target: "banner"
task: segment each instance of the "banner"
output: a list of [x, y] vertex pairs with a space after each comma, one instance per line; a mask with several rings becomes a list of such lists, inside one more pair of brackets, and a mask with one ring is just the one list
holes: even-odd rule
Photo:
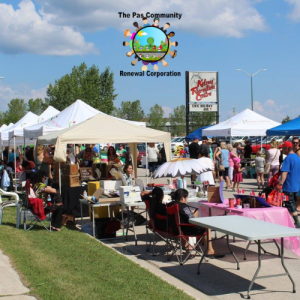
[[[188, 86], [189, 94], [189, 102], [214, 103], [218, 103], [218, 85], [217, 78], [218, 72], [196, 72], [190, 71], [189, 74]], [[216, 111], [215, 109], [210, 111]]]

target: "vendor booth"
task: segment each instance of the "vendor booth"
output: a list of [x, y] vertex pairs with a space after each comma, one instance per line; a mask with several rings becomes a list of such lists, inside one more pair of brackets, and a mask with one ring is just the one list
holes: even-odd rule
[[296, 135], [296, 136], [300, 135], [300, 117], [297, 118], [292, 120], [288, 122], [267, 130], [267, 135], [270, 136], [277, 136], [277, 135], [281, 136], [292, 135]]
[[185, 137], [185, 138], [186, 141], [190, 141], [194, 140], [195, 137], [198, 137], [200, 140], [202, 137], [202, 131], [207, 128], [211, 127], [211, 124], [210, 126], [206, 126], [200, 127]]
[[202, 130], [202, 134], [208, 136], [224, 136], [228, 137], [241, 136], [265, 136], [267, 130], [276, 126], [280, 125], [280, 123], [276, 122], [261, 115], [249, 109], [247, 109], [229, 119], [225, 121], [210, 127]]

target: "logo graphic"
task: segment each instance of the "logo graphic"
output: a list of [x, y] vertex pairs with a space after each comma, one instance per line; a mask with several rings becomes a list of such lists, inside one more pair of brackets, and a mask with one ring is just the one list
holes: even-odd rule
[[144, 24], [143, 26], [139, 26], [138, 22], [134, 22], [133, 24], [136, 28], [136, 32], [131, 32], [128, 28], [124, 33], [124, 37], [126, 38], [130, 37], [130, 42], [124, 41], [122, 46], [128, 46], [132, 49], [126, 53], [127, 58], [128, 57], [134, 56], [134, 59], [131, 63], [134, 67], [139, 61], [142, 65], [142, 70], [145, 71], [147, 70], [149, 64], [153, 65], [154, 71], [159, 71], [158, 62], [161, 62], [164, 67], [168, 67], [168, 62], [165, 60], [169, 57], [174, 58], [177, 56], [177, 50], [173, 50], [171, 46], [178, 46], [178, 42], [169, 40], [175, 36], [175, 31], [167, 32], [169, 27], [170, 27], [170, 23], [166, 23], [163, 27], [158, 26], [160, 20], [157, 16], [153, 21], [155, 23], [151, 26], [148, 22], [148, 20], [145, 16], [142, 20]]

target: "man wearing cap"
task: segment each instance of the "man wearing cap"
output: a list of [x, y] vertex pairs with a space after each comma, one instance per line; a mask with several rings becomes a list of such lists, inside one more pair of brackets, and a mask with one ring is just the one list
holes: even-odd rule
[[300, 174], [300, 159], [298, 155], [293, 151], [293, 145], [290, 141], [285, 141], [281, 146], [283, 154], [287, 155], [282, 164], [281, 171], [281, 178], [278, 185], [277, 185], [276, 189], [282, 192], [290, 198], [285, 203], [285, 205], [294, 219], [296, 228], [300, 228], [300, 224], [296, 208], [297, 194], [300, 188], [300, 182], [299, 178]]
[[202, 150], [206, 150], [207, 156], [208, 157], [210, 158], [210, 148], [207, 144], [208, 140], [207, 136], [202, 136], [202, 144], [200, 146], [200, 153]]

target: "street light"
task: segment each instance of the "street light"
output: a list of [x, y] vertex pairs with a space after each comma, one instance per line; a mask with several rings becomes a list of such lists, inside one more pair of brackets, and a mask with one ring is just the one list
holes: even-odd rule
[[251, 77], [251, 108], [253, 112], [253, 80], [252, 78], [257, 74], [262, 71], [267, 71], [267, 69], [265, 68], [263, 69], [261, 69], [256, 72], [257, 73], [251, 74], [247, 72], [242, 69], [236, 69], [236, 71], [241, 71], [245, 73], [246, 74]]

